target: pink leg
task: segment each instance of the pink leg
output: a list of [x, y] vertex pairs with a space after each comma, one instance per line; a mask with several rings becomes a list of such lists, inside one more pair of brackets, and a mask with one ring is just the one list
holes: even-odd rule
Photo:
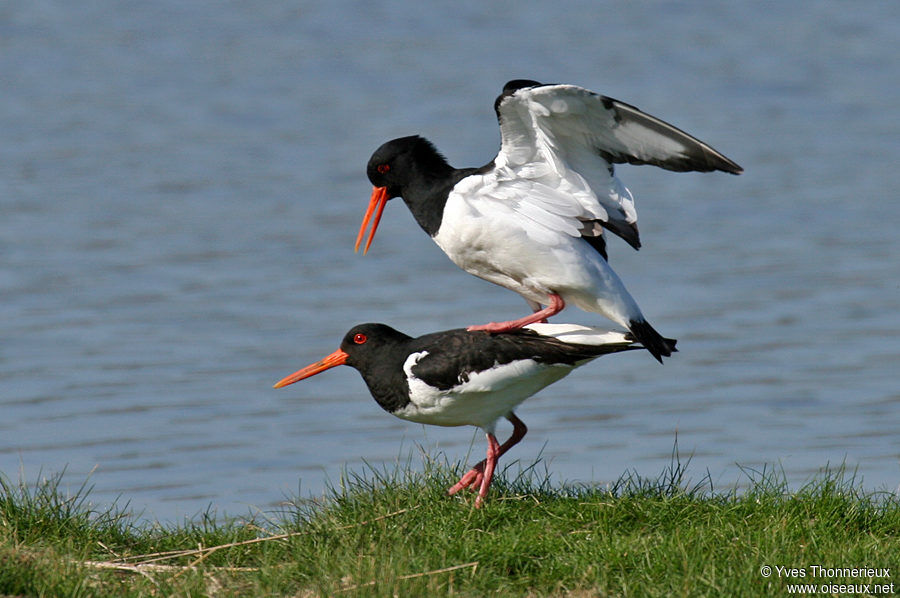
[[546, 322], [548, 318], [558, 313], [565, 307], [565, 303], [559, 295], [554, 293], [550, 295], [550, 305], [530, 315], [514, 320], [503, 322], [493, 322], [483, 325], [474, 325], [467, 328], [468, 331], [486, 331], [492, 333], [506, 332], [517, 329], [536, 322]]
[[[480, 462], [462, 477], [458, 483], [448, 489], [448, 495], [452, 495], [461, 490], [468, 487], [474, 491], [476, 487], [480, 487], [479, 497], [476, 501], [476, 507], [480, 505], [490, 483], [497, 460], [525, 436], [527, 432], [527, 426], [513, 412], [505, 416], [514, 426], [513, 432], [509, 439], [497, 448], [494, 463], [491, 467], [490, 476], [487, 475], [486, 467], [490, 459], [492, 450], [491, 443], [492, 436], [488, 434], [488, 451], [487, 458]], [[496, 444], [496, 438], [492, 439]], [[484, 483], [487, 478], [487, 484]]]
[[497, 461], [500, 455], [500, 446], [493, 434], [487, 434], [488, 445], [485, 468], [478, 495], [475, 501], [475, 508], [480, 508], [487, 493], [493, 477]]
[[[541, 304], [530, 299], [526, 299], [526, 301], [533, 312], [537, 312], [542, 311], [543, 308]], [[542, 323], [546, 323], [548, 322], [547, 318], [545, 318], [539, 321]]]

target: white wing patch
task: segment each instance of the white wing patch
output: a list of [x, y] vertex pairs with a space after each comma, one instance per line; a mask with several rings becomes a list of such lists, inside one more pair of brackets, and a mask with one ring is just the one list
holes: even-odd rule
[[559, 323], [535, 323], [525, 327], [545, 336], [550, 336], [569, 343], [599, 346], [606, 344], [634, 343], [636, 342], [623, 331], [604, 329], [575, 324]]
[[500, 103], [502, 147], [495, 161], [495, 185], [485, 189], [485, 194], [501, 202], [514, 195], [521, 200], [513, 209], [541, 226], [551, 226], [549, 221], [536, 218], [535, 212], [544, 211], [566, 219], [569, 225], [560, 228], [557, 221], [555, 230], [580, 237], [581, 221], [596, 220], [607, 222], [611, 219], [629, 225], [637, 221], [632, 193], [610, 172], [611, 165], [595, 149], [592, 128], [616, 125], [614, 119], [605, 110], [599, 117], [589, 110], [587, 99], [594, 95], [590, 92], [574, 86], [545, 86], [537, 88], [519, 90]]
[[[572, 150], [579, 152], [586, 148], [592, 152], [602, 152], [616, 161], [650, 164], [677, 171], [704, 171], [721, 170], [735, 174], [743, 172], [739, 166], [707, 144], [674, 126], [633, 106], [573, 85], [544, 85], [539, 87], [523, 88], [505, 97], [500, 107], [501, 116], [505, 115], [503, 110], [507, 103], [526, 105], [531, 115], [532, 126], [541, 130], [543, 136], [553, 141], [557, 150], [565, 152]], [[522, 114], [517, 110], [510, 115]]]
[[[474, 226], [475, 222], [481, 221], [489, 228], [501, 227], [521, 230], [535, 243], [552, 248], [560, 243], [559, 234], [580, 237], [581, 220], [568, 214], [579, 209], [577, 205], [561, 203], [564, 196], [550, 187], [527, 180], [510, 176], [504, 181], [497, 180], [502, 173], [493, 171], [483, 175], [466, 177], [451, 191], [445, 208], [444, 219], [439, 235], [434, 238], [455, 262], [454, 248], [443, 243], [441, 236], [460, 223], [460, 230], [453, 232], [447, 242], [452, 244], [461, 235], [468, 237], [481, 237], [483, 227]], [[459, 244], [468, 246], [468, 250], [483, 244], [491, 243], [491, 239], [470, 238]]]

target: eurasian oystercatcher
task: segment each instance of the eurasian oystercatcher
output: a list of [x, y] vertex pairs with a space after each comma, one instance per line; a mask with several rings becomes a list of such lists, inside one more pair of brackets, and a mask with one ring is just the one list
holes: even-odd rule
[[370, 158], [366, 174], [375, 187], [356, 241], [357, 251], [369, 222], [374, 217], [364, 253], [369, 249], [387, 200], [401, 196], [417, 221], [457, 266], [481, 278], [518, 292], [536, 313], [517, 320], [470, 327], [470, 330], [506, 331], [551, 317], [571, 302], [587, 311], [600, 313], [628, 329], [660, 362], [674, 350], [649, 323], [615, 272], [608, 266], [604, 229], [608, 229], [637, 249], [640, 245], [633, 196], [614, 174], [613, 163], [652, 164], [673, 171], [723, 171], [739, 175], [741, 167], [703, 142], [637, 108], [573, 85], [543, 85], [529, 80], [509, 81], [494, 104], [501, 131], [501, 146], [498, 155], [484, 167], [456, 169], [425, 139], [416, 135], [385, 142]]
[[[573, 369], [605, 354], [640, 348], [631, 334], [571, 324], [534, 323], [502, 334], [457, 329], [433, 333], [414, 338], [383, 324], [370, 323], [354, 326], [344, 337], [339, 349], [322, 359], [282, 379], [274, 387], [280, 388], [339, 365], [350, 365], [359, 371], [376, 402], [386, 411], [400, 418], [419, 423], [446, 426], [474, 425], [485, 431], [488, 443], [486, 458], [470, 470], [447, 493], [451, 495], [464, 488], [478, 489], [477, 506], [481, 505], [490, 485], [498, 458], [521, 440], [527, 432], [526, 425], [513, 413], [516, 406], [543, 388], [564, 377]], [[500, 417], [504, 417], [514, 425], [512, 436], [500, 445], [493, 433]], [[674, 347], [676, 340], [667, 340]]]

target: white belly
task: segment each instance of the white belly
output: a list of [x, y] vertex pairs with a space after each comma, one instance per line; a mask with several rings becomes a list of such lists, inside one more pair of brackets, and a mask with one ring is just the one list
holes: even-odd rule
[[470, 374], [469, 379], [448, 390], [442, 390], [430, 386], [412, 375], [411, 368], [425, 353], [411, 354], [404, 366], [410, 389], [411, 403], [392, 414], [400, 418], [419, 423], [444, 426], [474, 425], [492, 433], [497, 420], [509, 413], [519, 404], [540, 390], [567, 375], [572, 370], [570, 366], [540, 364], [530, 359], [521, 360], [495, 367], [487, 371]]
[[471, 274], [514, 291], [528, 299], [548, 305], [551, 292], [560, 295], [565, 301], [588, 311], [601, 313], [624, 326], [631, 319], [640, 319], [640, 310], [616, 274], [593, 248], [581, 238], [528, 223], [523, 217], [497, 202], [484, 202], [474, 206], [463, 200], [460, 194], [451, 193], [446, 204], [440, 229], [434, 237], [435, 241], [454, 263]]

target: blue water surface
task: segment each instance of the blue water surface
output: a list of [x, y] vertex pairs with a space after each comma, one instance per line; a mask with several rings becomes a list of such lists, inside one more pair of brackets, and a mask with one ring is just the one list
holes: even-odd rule
[[[660, 332], [679, 339], [680, 353], [660, 367], [645, 353], [614, 355], [591, 363], [519, 408], [530, 434], [504, 461], [544, 459], [556, 482], [609, 483], [630, 469], [654, 477], [668, 465], [675, 441], [695, 476], [725, 486], [742, 480], [741, 468], [779, 467], [798, 485], [827, 464], [854, 467], [867, 488], [895, 490], [900, 482], [900, 201], [900, 55], [900, 5], [893, 3], [758, 3], [436, 2], [151, 2], [10, 0], [0, 13], [0, 473], [30, 482], [64, 471], [64, 488], [92, 484], [91, 500], [102, 507], [118, 500], [150, 520], [175, 521], [208, 510], [235, 515], [273, 508], [288, 496], [317, 496], [347, 468], [356, 471], [441, 452], [452, 462], [479, 459], [485, 447], [480, 431], [422, 427], [391, 418], [376, 406], [355, 371], [343, 367], [276, 392], [274, 381], [332, 351], [353, 323], [381, 320], [413, 335], [521, 315], [528, 309], [517, 295], [460, 272], [417, 226], [401, 202], [390, 203], [371, 252], [363, 258], [351, 248], [371, 189], [363, 171], [370, 153], [386, 139], [416, 133], [430, 137], [456, 166], [480, 166], [492, 158], [500, 141], [491, 104], [508, 78], [576, 83], [631, 103], [700, 137], [744, 166], [745, 175], [671, 173], [648, 167], [621, 166], [617, 172], [636, 196], [644, 247], [638, 252], [611, 240], [611, 262]], [[606, 326], [604, 318], [571, 308], [555, 320]]]

